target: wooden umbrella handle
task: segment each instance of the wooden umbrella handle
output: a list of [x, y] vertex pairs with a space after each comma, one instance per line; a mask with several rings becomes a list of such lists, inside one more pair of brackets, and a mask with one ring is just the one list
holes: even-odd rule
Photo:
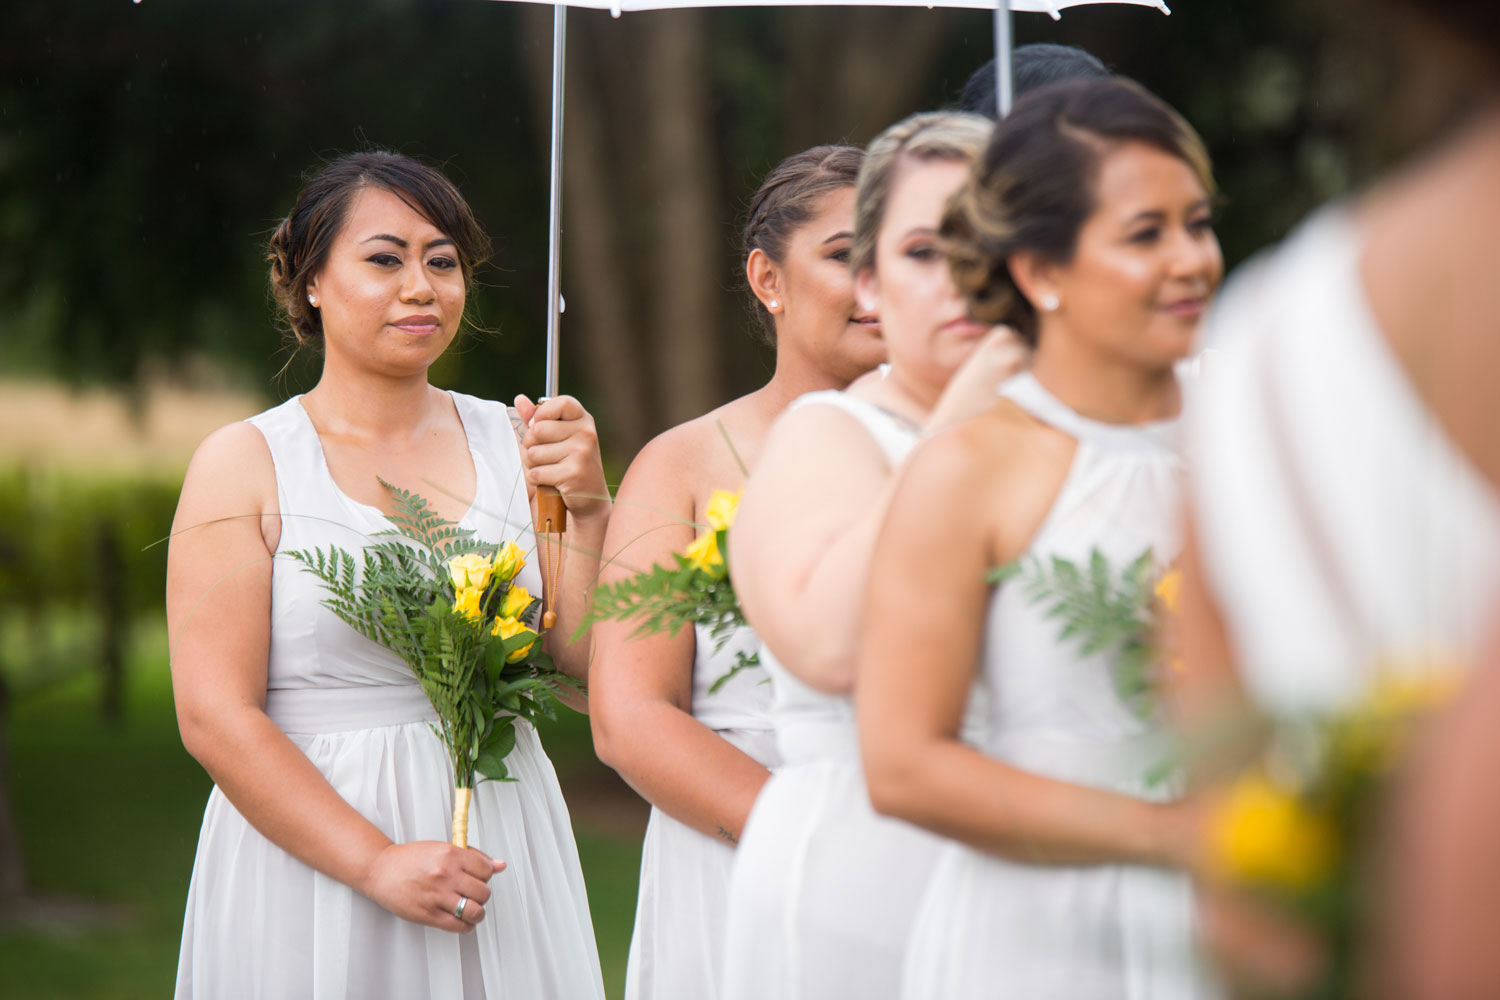
[[567, 508], [559, 491], [554, 487], [542, 485], [536, 488], [536, 509], [535, 530], [539, 533], [553, 534], [565, 532], [567, 528]]

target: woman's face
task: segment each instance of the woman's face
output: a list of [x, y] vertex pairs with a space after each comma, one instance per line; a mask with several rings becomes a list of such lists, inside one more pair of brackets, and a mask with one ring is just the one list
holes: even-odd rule
[[878, 311], [892, 366], [934, 389], [941, 389], [973, 351], [990, 327], [970, 320], [966, 305], [954, 286], [937, 231], [947, 199], [965, 182], [971, 170], [966, 163], [943, 160], [908, 160], [898, 165], [875, 246], [875, 268], [862, 271], [857, 278], [861, 301]]
[[1144, 143], [1130, 142], [1107, 153], [1101, 161], [1095, 194], [1097, 206], [1080, 230], [1075, 257], [1066, 265], [1041, 270], [1043, 291], [1056, 297], [1055, 311], [1040, 310], [1043, 341], [1057, 328], [1099, 353], [1145, 367], [1165, 368], [1190, 353], [1197, 329], [1224, 271], [1221, 251], [1212, 227], [1210, 197], [1190, 166], [1181, 159]]
[[812, 218], [792, 233], [778, 268], [780, 283], [780, 310], [777, 316], [778, 350], [795, 350], [808, 359], [816, 369], [845, 384], [885, 360], [885, 349], [876, 315], [857, 306], [848, 266], [854, 214], [854, 187], [842, 187], [823, 195]]
[[454, 242], [392, 192], [378, 187], [366, 187], [354, 195], [343, 230], [336, 236], [321, 271], [307, 284], [322, 317], [327, 356], [350, 360], [386, 374], [403, 375], [424, 372], [452, 342], [460, 325], [467, 292]]

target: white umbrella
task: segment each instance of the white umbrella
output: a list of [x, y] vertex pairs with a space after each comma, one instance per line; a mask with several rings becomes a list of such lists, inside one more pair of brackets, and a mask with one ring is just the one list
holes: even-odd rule
[[[623, 12], [694, 7], [757, 6], [747, 0], [521, 0], [535, 3], [553, 2], [554, 12], [550, 189], [548, 297], [545, 395], [554, 397], [558, 390], [559, 319], [561, 310], [560, 281], [560, 235], [562, 182], [563, 94], [567, 6], [607, 10], [617, 17]], [[991, 9], [995, 15], [997, 109], [1002, 117], [1009, 113], [1012, 104], [1011, 37], [1010, 11], [1046, 13], [1057, 19], [1064, 8], [1099, 3], [1123, 3], [1156, 8], [1165, 13], [1171, 13], [1163, 0], [950, 0], [768, 0], [759, 6], [892, 6]], [[538, 490], [538, 529], [550, 532], [565, 530], [565, 509], [553, 490]]]

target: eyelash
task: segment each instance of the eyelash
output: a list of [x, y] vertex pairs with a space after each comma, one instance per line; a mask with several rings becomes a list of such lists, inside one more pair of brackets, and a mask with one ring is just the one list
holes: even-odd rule
[[921, 244], [909, 248], [904, 252], [908, 258], [920, 262], [929, 262], [942, 256], [941, 251], [936, 247], [929, 245]]
[[[398, 256], [388, 253], [379, 253], [368, 258], [369, 262], [382, 267], [393, 265], [398, 265], [402, 262]], [[428, 265], [440, 270], [452, 270], [458, 266], [457, 262], [451, 258], [443, 256], [431, 258]]]
[[829, 259], [837, 261], [846, 265], [850, 258], [850, 250], [846, 248], [838, 251], [830, 255]]

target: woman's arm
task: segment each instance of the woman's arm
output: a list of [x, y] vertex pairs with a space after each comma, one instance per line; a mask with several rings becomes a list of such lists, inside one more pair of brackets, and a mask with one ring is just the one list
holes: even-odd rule
[[1060, 485], [1067, 463], [1037, 458], [1036, 442], [1005, 430], [1001, 419], [989, 413], [921, 445], [904, 467], [873, 561], [863, 637], [857, 711], [869, 791], [874, 808], [987, 851], [1033, 863], [1129, 862], [1173, 865], [1187, 857], [1191, 844], [1190, 816], [1184, 807], [1161, 806], [1032, 774], [989, 758], [959, 741], [960, 726], [979, 659], [991, 591], [986, 572], [1020, 555]]
[[[347, 803], [265, 713], [270, 626], [271, 551], [279, 534], [274, 471], [265, 441], [252, 425], [243, 423], [221, 429], [204, 442], [190, 464], [174, 522], [168, 562], [167, 605], [174, 698], [183, 742], [234, 806], [263, 835], [306, 864], [358, 890], [400, 917], [451, 931], [466, 931], [483, 918], [489, 878], [504, 866], [477, 851], [434, 842], [397, 845]], [[462, 921], [451, 914], [460, 894], [473, 900]]]
[[853, 688], [861, 604], [859, 596], [889, 492], [891, 473], [884, 453], [852, 416], [831, 406], [809, 405], [791, 411], [777, 420], [745, 489], [729, 539], [730, 559], [736, 590], [747, 619], [785, 668], [815, 689], [839, 695]]
[[[572, 638], [589, 609], [612, 506], [604, 476], [594, 419], [575, 398], [561, 395], [533, 405], [524, 395], [514, 401], [525, 431], [520, 444], [533, 510], [537, 485], [559, 489], [568, 510], [568, 530], [562, 537], [562, 563], [556, 570], [555, 586], [546, 539], [538, 537], [539, 567], [543, 575], [546, 606], [557, 613], [556, 623], [544, 643], [560, 670], [579, 680], [588, 682], [592, 635]], [[573, 706], [585, 712], [586, 703]]]
[[[731, 844], [737, 841], [757, 794], [769, 775], [767, 769], [702, 724], [690, 714], [696, 636], [690, 628], [677, 634], [633, 637], [634, 623], [608, 622], [594, 626], [596, 656], [590, 675], [591, 720], [596, 753], [646, 799], [686, 825]], [[694, 502], [688, 485], [703, 478], [679, 430], [655, 439], [635, 458], [618, 492], [604, 546], [611, 560], [600, 577], [610, 583], [656, 564], [672, 565], [672, 553], [684, 550], [696, 534]]]

